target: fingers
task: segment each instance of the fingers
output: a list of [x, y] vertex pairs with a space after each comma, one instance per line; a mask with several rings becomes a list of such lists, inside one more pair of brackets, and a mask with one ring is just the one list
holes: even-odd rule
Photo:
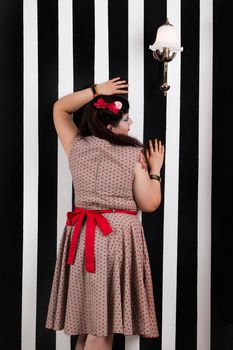
[[124, 94], [128, 94], [128, 90], [118, 90], [117, 88], [116, 92], [119, 93]]
[[[118, 78], [115, 78], [111, 80], [110, 81], [116, 85], [118, 86], [121, 85], [123, 86], [125, 82], [126, 83], [128, 82], [125, 80], [120, 80], [119, 81], [120, 77], [116, 77]], [[128, 86], [128, 84], [125, 84], [125, 86]]]
[[125, 80], [119, 80], [114, 83], [117, 85], [118, 85], [128, 82]]
[[119, 92], [123, 89], [128, 87], [128, 84], [125, 84], [126, 81], [124, 80], [125, 81], [121, 81], [117, 82], [115, 88], [117, 92]]
[[159, 139], [159, 152], [163, 153], [164, 151], [164, 145], [162, 145], [162, 143]]
[[154, 152], [156, 153], [161, 152], [159, 153], [164, 152], [164, 144], [163, 146], [161, 140], [157, 141], [159, 140], [156, 138], [154, 140], [154, 144], [153, 144], [151, 139], [149, 139], [149, 150], [150, 154], [154, 153]]
[[150, 153], [153, 153], [154, 151], [153, 145], [151, 139], [149, 139], [149, 149]]
[[159, 139], [158, 148], [160, 152], [162, 148], [161, 142]]
[[128, 87], [128, 84], [119, 84], [121, 85], [117, 85], [115, 89], [117, 90], [120, 89], [127, 87]]
[[[117, 77], [110, 80], [110, 82], [114, 84], [114, 91], [111, 93], [127, 94], [128, 94], [128, 88], [127, 90], [128, 85], [126, 80], [120, 80], [121, 78], [119, 77]], [[125, 88], [127, 89], [124, 89]]]
[[111, 81], [113, 82], [120, 79], [120, 77], [117, 77], [110, 80]]
[[118, 83], [117, 88], [124, 87], [128, 87], [128, 84], [119, 84]]

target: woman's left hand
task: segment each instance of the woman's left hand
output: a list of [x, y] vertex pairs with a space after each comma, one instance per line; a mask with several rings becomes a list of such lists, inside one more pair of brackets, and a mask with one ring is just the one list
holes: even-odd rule
[[118, 77], [99, 84], [97, 84], [97, 88], [100, 94], [106, 95], [119, 94], [128, 94], [128, 89], [124, 89], [129, 86], [128, 85], [126, 81], [127, 80], [120, 80], [120, 77]]

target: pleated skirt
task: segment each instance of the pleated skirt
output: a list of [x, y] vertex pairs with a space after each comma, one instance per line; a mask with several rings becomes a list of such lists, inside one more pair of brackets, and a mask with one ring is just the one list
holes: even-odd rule
[[85, 243], [86, 221], [83, 222], [78, 239], [75, 260], [73, 265], [66, 265], [70, 243], [74, 227], [65, 225], [59, 246], [51, 288], [45, 327], [54, 330], [63, 330], [67, 335], [90, 334], [101, 336], [106, 336], [112, 333], [118, 333], [126, 335], [138, 335], [149, 338], [155, 338], [159, 336], [154, 299], [152, 278], [147, 246], [142, 225], [137, 215], [130, 215], [123, 213], [103, 213], [112, 228], [112, 232], [105, 237], [97, 225], [95, 231], [94, 255], [95, 259], [95, 273], [87, 272], [85, 268]]

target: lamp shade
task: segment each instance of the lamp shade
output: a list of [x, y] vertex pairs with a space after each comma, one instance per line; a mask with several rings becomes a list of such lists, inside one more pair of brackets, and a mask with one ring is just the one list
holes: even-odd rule
[[158, 28], [157, 32], [156, 39], [153, 45], [150, 45], [149, 48], [153, 51], [160, 50], [158, 51], [163, 51], [163, 48], [169, 48], [171, 52], [172, 51], [174, 52], [183, 51], [183, 47], [180, 47], [180, 45], [177, 36], [176, 30], [174, 26], [172, 25], [167, 21], [167, 22]]

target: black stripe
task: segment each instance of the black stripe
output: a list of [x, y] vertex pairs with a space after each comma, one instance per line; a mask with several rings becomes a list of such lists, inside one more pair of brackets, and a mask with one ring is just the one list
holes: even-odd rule
[[184, 51], [181, 55], [181, 94], [180, 117], [180, 151], [179, 174], [179, 199], [178, 222], [178, 252], [177, 275], [177, 307], [176, 330], [176, 349], [180, 350], [185, 349], [196, 350], [197, 314], [197, 214], [198, 180], [198, 119], [199, 107], [198, 103], [199, 95], [199, 0], [192, 0], [187, 3], [183, 0], [181, 3], [181, 40]]
[[[94, 41], [94, 29], [95, 25], [94, 18], [94, 1], [89, 1], [73, 0], [73, 39], [74, 61], [74, 91], [80, 90], [89, 87], [94, 81], [94, 54], [95, 50]], [[74, 121], [78, 127], [82, 113], [83, 107], [78, 112], [74, 113]], [[71, 350], [74, 350], [78, 337], [76, 336], [71, 336]], [[74, 209], [74, 189], [72, 185], [72, 205]]]
[[117, 1], [108, 1], [108, 19], [109, 41], [109, 78], [111, 79], [118, 76], [122, 79], [128, 80], [128, 1], [122, 0]]
[[37, 316], [36, 339], [36, 347], [39, 349], [55, 349], [55, 332], [45, 328], [46, 317], [56, 258], [57, 215], [57, 137], [53, 123], [52, 112], [53, 104], [58, 96], [58, 6], [56, 0], [46, 2], [39, 0], [38, 3], [38, 62], [39, 84], [39, 191], [38, 226], [38, 269], [37, 292]]
[[233, 73], [231, 59], [223, 59], [232, 55], [232, 46], [229, 47], [229, 34], [232, 33], [231, 20], [231, 2], [228, 0], [223, 2], [219, 0], [213, 0], [213, 66], [213, 163], [212, 202], [212, 264], [211, 269], [212, 273], [211, 294], [211, 349], [216, 350], [220, 349], [224, 350], [233, 349], [233, 284], [232, 280], [233, 272], [232, 254], [233, 240], [232, 229], [233, 225], [232, 204], [233, 183], [232, 168], [233, 159], [232, 152], [232, 132], [233, 128], [232, 113], [232, 106], [233, 96], [231, 83], [232, 71]]
[[[144, 5], [144, 75], [144, 144], [148, 147], [148, 140], [156, 138], [161, 139], [163, 144], [165, 144], [166, 114], [166, 100], [160, 90], [160, 86], [162, 79], [162, 64], [154, 59], [151, 50], [149, 50], [149, 45], [154, 43], [157, 29], [166, 20], [166, 2], [161, 0], [157, 1], [149, 0], [145, 0]], [[142, 213], [142, 220], [149, 253], [153, 281], [156, 313], [160, 336], [152, 341], [145, 338], [140, 338], [140, 350], [146, 350], [150, 349], [157, 350], [161, 349], [161, 345], [162, 331], [161, 327], [162, 319], [162, 268], [163, 258], [162, 254], [163, 250], [163, 235], [164, 183], [162, 180], [161, 190], [162, 194], [162, 200], [160, 206], [154, 213]], [[161, 170], [161, 176], [164, 180], [164, 166]]]
[[74, 60], [74, 90], [78, 90], [88, 86], [93, 83], [94, 75], [94, 1], [89, 1], [73, 0], [73, 38]]
[[12, 1], [7, 0], [1, 1], [0, 14], [0, 77], [1, 123], [0, 133], [1, 132], [0, 142], [1, 158], [1, 215], [2, 231], [0, 236], [1, 242], [1, 252], [0, 256], [1, 260], [1, 310], [0, 317], [1, 321], [0, 346], [1, 349], [19, 349], [21, 345], [21, 319], [22, 285], [22, 256], [23, 234], [23, 1]]

